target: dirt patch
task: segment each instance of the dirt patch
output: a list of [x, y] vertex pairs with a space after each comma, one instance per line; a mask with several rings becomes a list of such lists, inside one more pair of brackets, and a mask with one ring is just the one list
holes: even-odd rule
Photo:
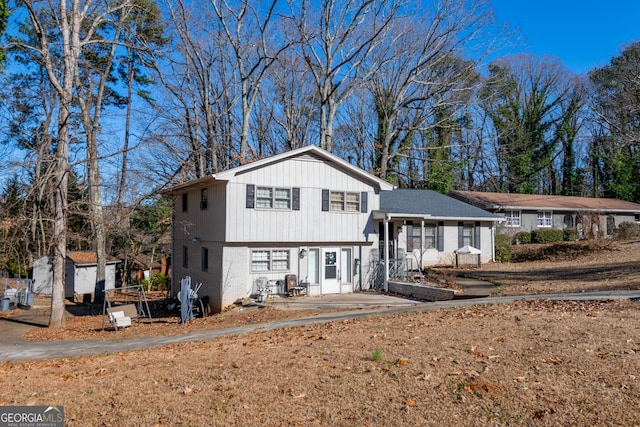
[[637, 302], [625, 301], [563, 303], [542, 301], [376, 316], [251, 334], [124, 353], [61, 360], [0, 364], [3, 386], [0, 392], [0, 405], [64, 405], [67, 426], [192, 425], [388, 426], [407, 425], [639, 425], [640, 412], [633, 410], [640, 398], [640, 313]]

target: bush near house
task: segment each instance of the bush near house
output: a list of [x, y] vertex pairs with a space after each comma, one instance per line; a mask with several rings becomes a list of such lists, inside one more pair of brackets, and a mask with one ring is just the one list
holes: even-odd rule
[[527, 244], [531, 243], [531, 233], [526, 231], [521, 231], [523, 232], [520, 232], [515, 235], [514, 242], [517, 244]]
[[563, 240], [566, 241], [577, 241], [579, 236], [578, 231], [576, 228], [567, 228], [563, 230]]
[[632, 222], [622, 222], [618, 227], [615, 233], [615, 237], [619, 239], [625, 240], [640, 237], [640, 224]]
[[531, 241], [534, 243], [548, 243], [559, 242], [563, 241], [563, 231], [559, 229], [540, 229], [531, 231]]
[[508, 235], [502, 234], [497, 234], [495, 237], [495, 257], [498, 262], [510, 262], [512, 255], [511, 244], [511, 240]]

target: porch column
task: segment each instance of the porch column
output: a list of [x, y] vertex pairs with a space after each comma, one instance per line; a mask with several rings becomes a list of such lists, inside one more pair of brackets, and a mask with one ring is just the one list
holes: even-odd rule
[[385, 216], [384, 223], [384, 282], [384, 288], [385, 292], [388, 292], [389, 268], [389, 233], [388, 228], [389, 218]]
[[421, 240], [420, 245], [420, 265], [418, 266], [418, 270], [420, 274], [420, 277], [422, 277], [422, 272], [424, 263], [423, 260], [423, 256], [425, 249], [424, 250], [425, 240], [424, 241], [425, 233], [425, 220], [421, 218], [421, 229], [420, 236]]

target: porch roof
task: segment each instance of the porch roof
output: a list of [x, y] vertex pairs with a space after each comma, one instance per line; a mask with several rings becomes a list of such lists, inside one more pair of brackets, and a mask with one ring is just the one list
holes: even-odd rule
[[381, 191], [380, 196], [380, 209], [374, 212], [374, 218], [381, 219], [385, 217], [408, 218], [420, 218], [436, 220], [463, 220], [486, 221], [504, 221], [502, 217], [448, 196], [429, 190], [395, 189], [391, 191]]

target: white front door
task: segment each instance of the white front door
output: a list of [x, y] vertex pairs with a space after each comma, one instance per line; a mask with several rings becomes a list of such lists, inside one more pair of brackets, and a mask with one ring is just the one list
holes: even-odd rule
[[339, 248], [322, 248], [322, 281], [321, 288], [323, 294], [331, 294], [340, 293], [339, 272]]

